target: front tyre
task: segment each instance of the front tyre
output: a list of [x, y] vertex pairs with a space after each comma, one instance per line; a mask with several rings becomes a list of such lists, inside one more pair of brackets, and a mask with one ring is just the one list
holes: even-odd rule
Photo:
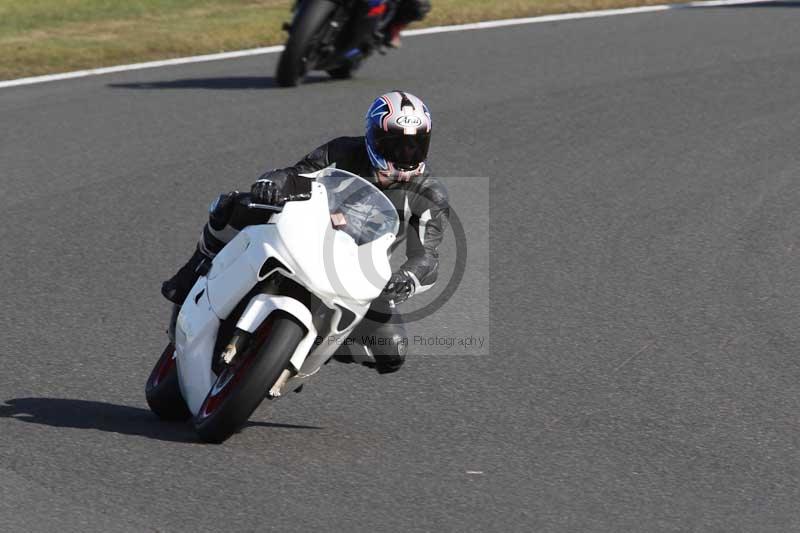
[[[281, 313], [273, 313], [259, 329], [254, 339], [254, 347], [246, 350], [235, 358], [232, 364], [221, 371], [217, 379], [193, 420], [194, 427], [202, 441], [213, 443], [222, 443], [245, 423], [264, 398], [268, 390], [277, 381], [284, 369], [288, 366], [290, 358], [305, 335], [305, 328], [291, 316]], [[264, 342], [259, 345], [259, 339], [265, 338]]]
[[299, 80], [304, 77], [309, 67], [310, 57], [316, 53], [319, 45], [319, 37], [325, 25], [336, 8], [336, 4], [328, 0], [305, 0], [302, 5], [293, 25], [287, 42], [279, 60], [276, 75], [276, 80], [279, 86], [286, 87], [296, 86]]
[[182, 421], [190, 419], [191, 415], [180, 390], [175, 355], [174, 345], [170, 342], [165, 349], [151, 372], [145, 387], [146, 400], [151, 410], [161, 419], [172, 421]]

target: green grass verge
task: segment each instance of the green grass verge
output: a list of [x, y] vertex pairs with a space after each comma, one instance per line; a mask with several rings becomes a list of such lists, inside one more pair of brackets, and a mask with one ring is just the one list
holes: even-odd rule
[[[289, 15], [291, 0], [0, 0], [0, 79], [6, 79], [158, 59], [242, 49], [283, 43], [286, 35], [279, 28]], [[417, 27], [563, 12], [663, 3], [663, 0], [506, 0], [493, 2], [484, 0], [433, 0], [433, 9], [427, 19]]]

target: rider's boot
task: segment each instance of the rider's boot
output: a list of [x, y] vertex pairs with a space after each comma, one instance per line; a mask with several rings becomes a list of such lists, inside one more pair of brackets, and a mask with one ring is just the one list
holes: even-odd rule
[[162, 283], [161, 291], [163, 296], [168, 300], [179, 306], [182, 305], [198, 278], [208, 272], [210, 265], [212, 259], [202, 252], [197, 248], [194, 253], [186, 264], [179, 269], [175, 275]]

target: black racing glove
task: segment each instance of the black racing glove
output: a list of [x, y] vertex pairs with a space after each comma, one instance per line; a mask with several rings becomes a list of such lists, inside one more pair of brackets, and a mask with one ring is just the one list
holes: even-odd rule
[[275, 183], [268, 179], [260, 179], [253, 184], [251, 188], [251, 200], [255, 203], [278, 206], [284, 203], [282, 198]]
[[416, 286], [413, 280], [409, 274], [405, 272], [399, 272], [392, 275], [389, 281], [381, 293], [382, 300], [392, 301], [396, 304], [402, 303], [414, 294]]

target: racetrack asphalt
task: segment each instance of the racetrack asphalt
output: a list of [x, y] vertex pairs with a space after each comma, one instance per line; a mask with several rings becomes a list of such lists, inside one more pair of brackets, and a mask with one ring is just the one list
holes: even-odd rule
[[[271, 79], [277, 54], [0, 90], [0, 356], [0, 530], [111, 531], [325, 530], [330, 531], [787, 531], [800, 529], [799, 407], [800, 170], [800, 41], [792, 3], [751, 7], [703, 8], [409, 38], [401, 52], [370, 60], [354, 80], [333, 83], [320, 76], [296, 90], [275, 89]], [[448, 337], [488, 336], [486, 349], [413, 346], [403, 371], [385, 377], [354, 365], [330, 364], [301, 393], [261, 407], [245, 429], [222, 446], [199, 445], [187, 426], [159, 422], [147, 410], [142, 386], [163, 345], [167, 309], [157, 287], [191, 253], [210, 200], [220, 191], [246, 187], [264, 169], [286, 165], [333, 136], [360, 132], [364, 111], [373, 97], [396, 87], [425, 98], [436, 119], [430, 166], [446, 180], [468, 242], [468, 269], [451, 302], [430, 318], [408, 325], [411, 335]], [[452, 270], [455, 246], [450, 238], [443, 251], [444, 271]]]

